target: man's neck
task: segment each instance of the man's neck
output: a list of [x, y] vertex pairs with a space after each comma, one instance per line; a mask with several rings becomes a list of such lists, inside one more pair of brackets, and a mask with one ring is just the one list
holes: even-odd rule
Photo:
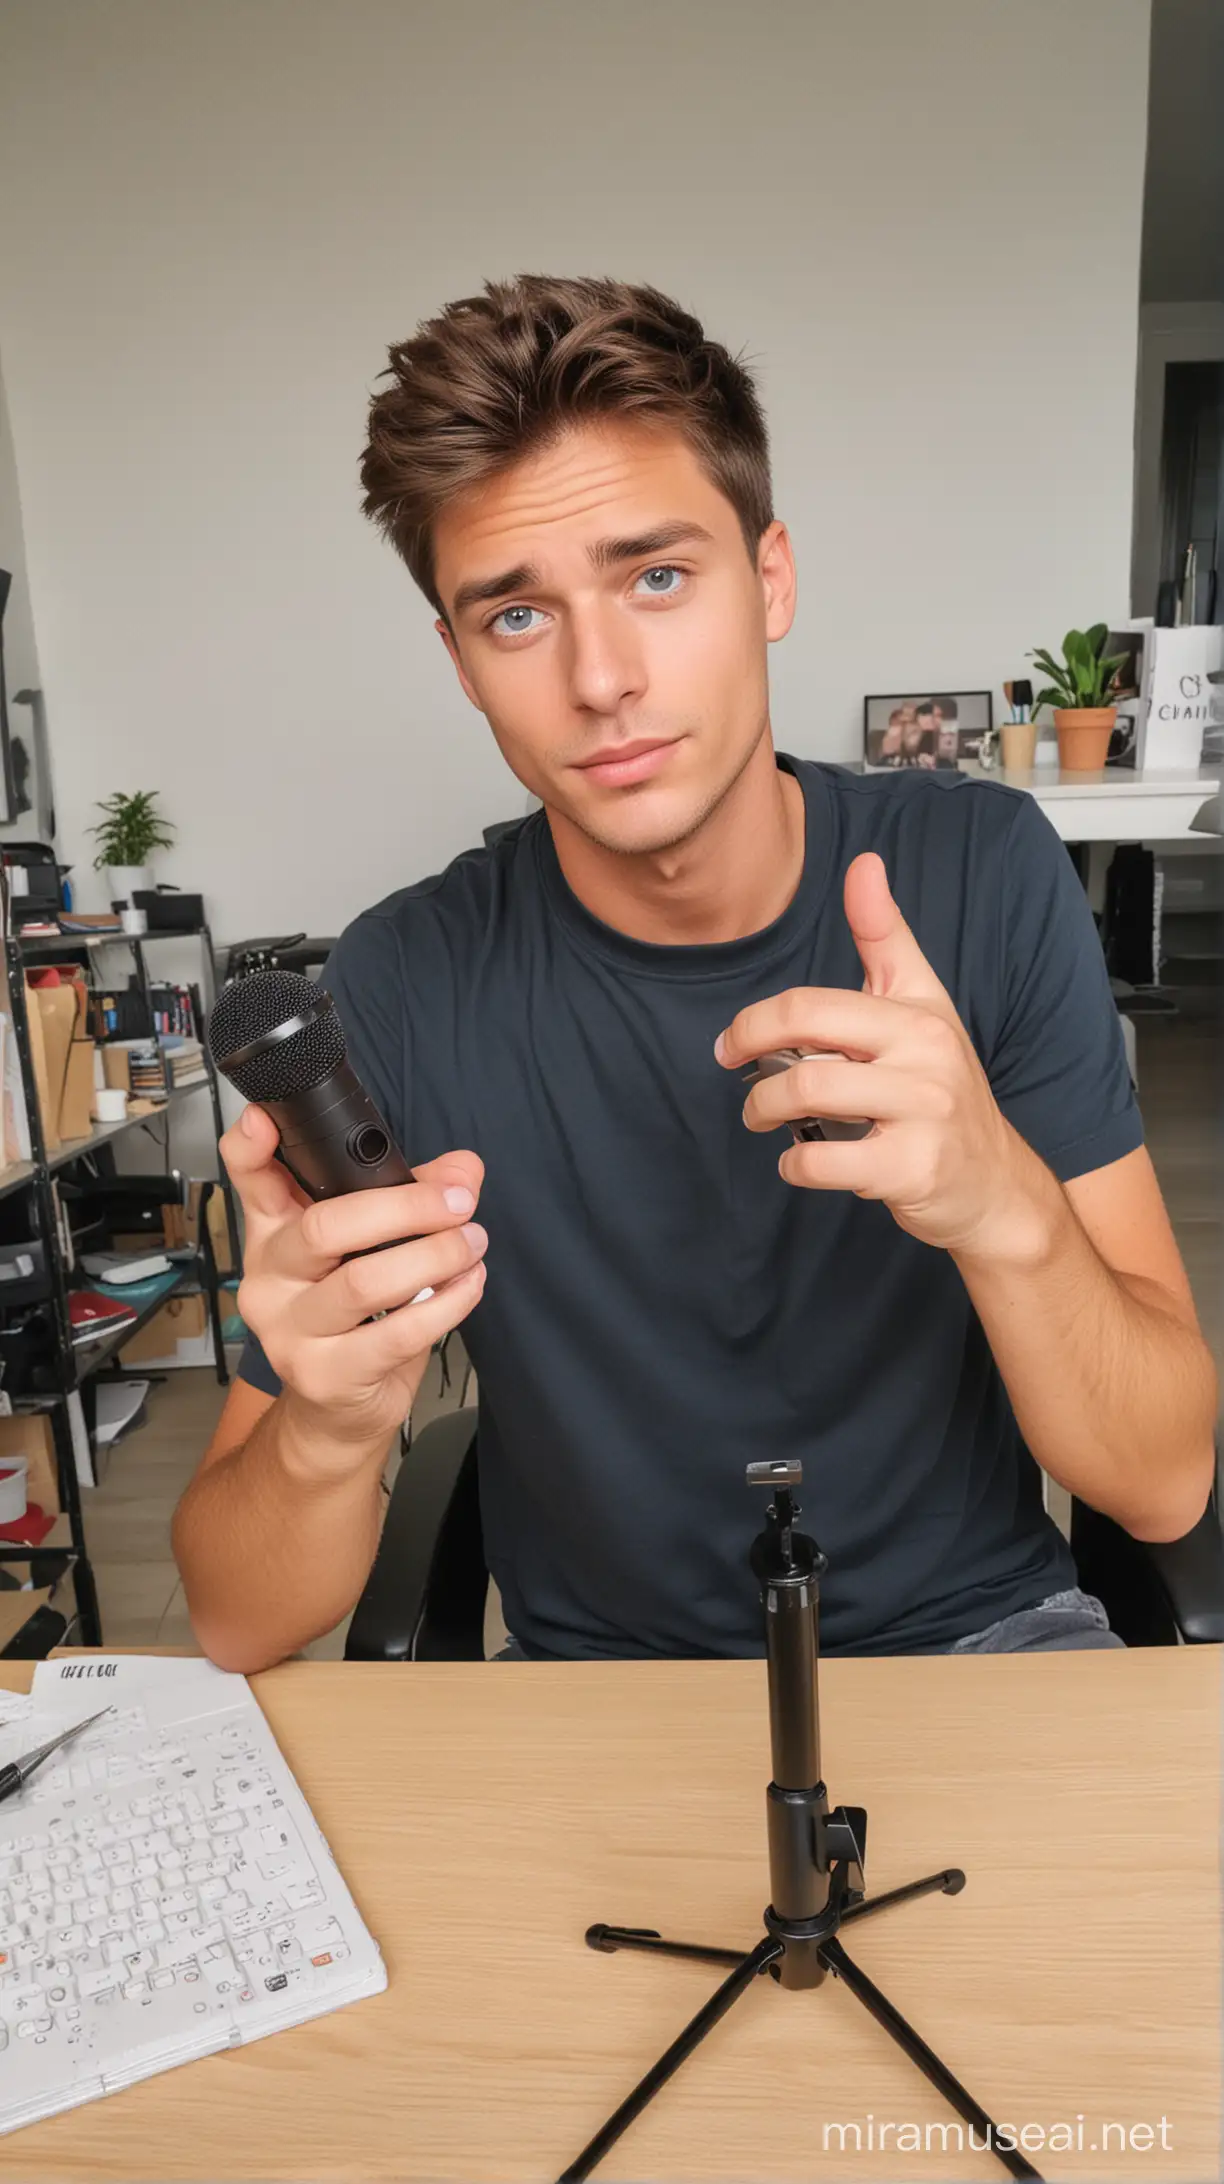
[[637, 856], [607, 850], [551, 810], [547, 815], [562, 872], [572, 892], [597, 919], [630, 938], [655, 945], [697, 945], [730, 941], [762, 930], [781, 916], [797, 891], [803, 870], [805, 846], [805, 800], [798, 780], [777, 768], [771, 737], [766, 730], [739, 778], [693, 836], [670, 850]]

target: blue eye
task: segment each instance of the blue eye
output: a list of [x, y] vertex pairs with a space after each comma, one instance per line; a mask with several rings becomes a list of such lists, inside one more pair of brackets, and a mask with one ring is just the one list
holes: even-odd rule
[[644, 590], [647, 595], [660, 597], [671, 596], [680, 589], [684, 579], [682, 571], [671, 565], [660, 565], [644, 571], [637, 581], [636, 588]]
[[539, 611], [528, 606], [516, 605], [502, 610], [489, 625], [490, 629], [498, 634], [514, 636], [529, 633], [535, 625], [532, 619]]

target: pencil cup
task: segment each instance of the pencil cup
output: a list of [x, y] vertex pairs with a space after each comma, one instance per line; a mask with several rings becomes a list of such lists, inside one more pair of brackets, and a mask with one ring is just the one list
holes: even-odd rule
[[1034, 766], [1038, 730], [1035, 721], [1022, 722], [1006, 722], [1001, 725], [1002, 755], [1004, 770], [1009, 772], [1030, 771]]

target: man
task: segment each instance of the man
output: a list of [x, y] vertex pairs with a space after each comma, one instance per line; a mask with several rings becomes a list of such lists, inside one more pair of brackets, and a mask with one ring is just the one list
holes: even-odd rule
[[[377, 1544], [386, 1446], [414, 1400], [433, 1344], [459, 1324], [478, 1375], [485, 1544], [516, 1647], [531, 1657], [735, 1654], [760, 1650], [745, 1459], [803, 1456], [806, 1512], [829, 1558], [823, 1629], [830, 1651], [884, 1652], [1114, 1643], [1043, 1508], [1038, 1465], [1145, 1539], [1180, 1537], [1199, 1517], [1211, 1484], [1214, 1377], [1141, 1133], [1095, 931], [1067, 856], [1029, 797], [954, 775], [868, 775], [774, 756], [765, 657], [795, 613], [793, 552], [772, 507], [765, 428], [749, 376], [691, 317], [652, 290], [532, 276], [449, 307], [398, 348], [372, 409], [364, 501], [430, 600], [461, 683], [540, 812], [357, 919], [340, 940], [328, 974], [359, 1069], [416, 1169], [413, 1185], [307, 1207], [280, 1165], [271, 1121], [249, 1107], [222, 1148], [246, 1212], [245, 1318], [254, 1335], [214, 1440], [175, 1517], [175, 1544], [198, 1637], [219, 1664], [254, 1671], [332, 1627], [359, 1597]], [[866, 1138], [795, 1145], [786, 1124], [805, 1115], [871, 1118]], [[779, 1046], [814, 1056], [744, 1092], [746, 1065]]]
[[912, 709], [903, 706], [892, 709], [882, 735], [878, 757], [875, 762], [879, 767], [897, 768], [901, 763], [903, 737], [908, 715], [912, 714]]
[[932, 701], [932, 724], [934, 731], [934, 763], [937, 770], [948, 770], [957, 766], [959, 755], [959, 707], [956, 698], [948, 697]]
[[934, 767], [934, 754], [933, 707], [928, 701], [910, 710], [910, 718], [902, 724], [902, 754], [900, 762], [903, 767], [921, 769]]

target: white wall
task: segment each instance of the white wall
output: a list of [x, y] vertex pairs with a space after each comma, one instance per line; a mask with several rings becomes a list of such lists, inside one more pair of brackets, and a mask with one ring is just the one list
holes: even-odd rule
[[865, 690], [998, 685], [1031, 646], [1126, 609], [1148, 0], [617, 0], [616, 6], [477, 0], [6, 0], [0, 38], [0, 319], [66, 848], [79, 856], [91, 801], [113, 787], [159, 786], [181, 836], [165, 875], [206, 888], [221, 937], [300, 924], [325, 932], [393, 886], [432, 869], [526, 799], [458, 690], [410, 580], [356, 513], [364, 399], [388, 344], [443, 300], [517, 268], [609, 271], [668, 287], [758, 362], [773, 426], [778, 502], [796, 536], [804, 590], [799, 626], [775, 658], [777, 740], [801, 754], [853, 756]]

